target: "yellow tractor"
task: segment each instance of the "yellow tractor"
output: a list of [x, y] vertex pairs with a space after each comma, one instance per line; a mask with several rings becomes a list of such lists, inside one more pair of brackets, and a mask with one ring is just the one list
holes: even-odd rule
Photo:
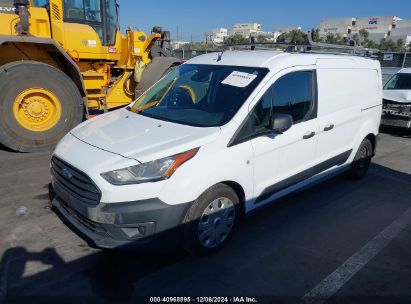
[[71, 129], [83, 120], [93, 115], [126, 105], [135, 99], [171, 69], [180, 63], [179, 59], [172, 57], [169, 32], [155, 26], [149, 36], [143, 32], [130, 29], [124, 34], [120, 33], [118, 19], [118, 4], [116, 0], [0, 0], [0, 143], [13, 150], [27, 152], [47, 150], [51, 148]]

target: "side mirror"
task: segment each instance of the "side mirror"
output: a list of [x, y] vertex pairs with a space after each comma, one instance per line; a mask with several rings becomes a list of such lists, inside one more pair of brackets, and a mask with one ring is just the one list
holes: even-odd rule
[[286, 114], [277, 113], [272, 115], [269, 128], [274, 131], [281, 134], [282, 133], [288, 130], [292, 127], [293, 123], [292, 115]]

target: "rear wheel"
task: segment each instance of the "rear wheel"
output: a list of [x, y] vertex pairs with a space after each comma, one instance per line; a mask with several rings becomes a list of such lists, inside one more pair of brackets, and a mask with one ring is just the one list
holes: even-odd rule
[[213, 253], [225, 245], [231, 234], [240, 216], [239, 200], [234, 190], [223, 184], [217, 184], [206, 191], [196, 200], [188, 211], [184, 223], [184, 233], [183, 246], [189, 253], [197, 255], [205, 255]]
[[24, 152], [32, 152], [50, 150], [68, 131], [82, 121], [84, 109], [83, 101], [78, 89], [70, 78], [58, 69], [42, 63], [27, 61], [4, 65], [0, 69], [0, 91], [2, 95], [0, 99], [0, 143], [13, 150]]
[[362, 142], [356, 154], [353, 162], [349, 171], [348, 170], [348, 175], [351, 179], [358, 180], [363, 178], [367, 172], [371, 162], [371, 158], [373, 154], [373, 146], [370, 140], [366, 138]]

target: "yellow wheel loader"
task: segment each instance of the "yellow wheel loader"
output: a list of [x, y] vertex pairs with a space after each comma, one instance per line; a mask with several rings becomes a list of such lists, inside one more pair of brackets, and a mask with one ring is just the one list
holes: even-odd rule
[[131, 102], [175, 66], [180, 64], [180, 60], [173, 57], [170, 45], [170, 34], [159, 27], [154, 27], [150, 35], [130, 29], [124, 34], [120, 33], [118, 19], [118, 2], [114, 0], [0, 0], [0, 143], [13, 150], [24, 152], [31, 152], [51, 149], [67, 132], [83, 120], [88, 118], [94, 113], [99, 113], [123, 106]]

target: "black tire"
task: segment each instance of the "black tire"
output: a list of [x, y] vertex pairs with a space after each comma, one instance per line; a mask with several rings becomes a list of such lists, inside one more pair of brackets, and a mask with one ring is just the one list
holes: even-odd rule
[[177, 65], [173, 65], [169, 67], [163, 72], [164, 73], [158, 74], [155, 70], [151, 70], [148, 74], [143, 72], [143, 78], [141, 82], [137, 84], [136, 88], [135, 89], [135, 99], [139, 98], [142, 94], [146, 91], [158, 81], [166, 75], [173, 70], [179, 66]]
[[[233, 233], [233, 231], [239, 221], [241, 209], [239, 199], [235, 191], [225, 184], [216, 184], [204, 192], [193, 204], [187, 212], [184, 222], [183, 248], [191, 254], [200, 256], [212, 254], [222, 248], [227, 242]], [[223, 237], [220, 235], [221, 244], [211, 244], [207, 248], [200, 240], [200, 223], [203, 219], [203, 213], [207, 207], [208, 208], [211, 203], [220, 198], [227, 198], [233, 203], [232, 207], [228, 212], [234, 211], [233, 223], [228, 226], [223, 219], [220, 223], [216, 222], [221, 214], [221, 218], [223, 218], [223, 213], [215, 213], [216, 216], [213, 220], [213, 227], [217, 227], [217, 225], [226, 225], [223, 229], [230, 229], [228, 233]]]
[[370, 165], [373, 152], [373, 145], [370, 140], [366, 138], [362, 142], [355, 156], [350, 169], [348, 172], [348, 178], [355, 180], [359, 180], [363, 178], [366, 174], [368, 170]]
[[[31, 152], [46, 151], [52, 149], [56, 144], [65, 134], [82, 121], [84, 110], [83, 100], [78, 89], [72, 80], [65, 74], [61, 71], [49, 65], [37, 62], [29, 61], [23, 61], [4, 65], [0, 69], [0, 91], [3, 95], [0, 99], [0, 143], [13, 150], [23, 152]], [[54, 94], [61, 106], [61, 114], [55, 124], [47, 130], [41, 131], [33, 131], [26, 128], [17, 121], [13, 112], [13, 105], [15, 100], [19, 94], [30, 88], [37, 88], [49, 91]]]

